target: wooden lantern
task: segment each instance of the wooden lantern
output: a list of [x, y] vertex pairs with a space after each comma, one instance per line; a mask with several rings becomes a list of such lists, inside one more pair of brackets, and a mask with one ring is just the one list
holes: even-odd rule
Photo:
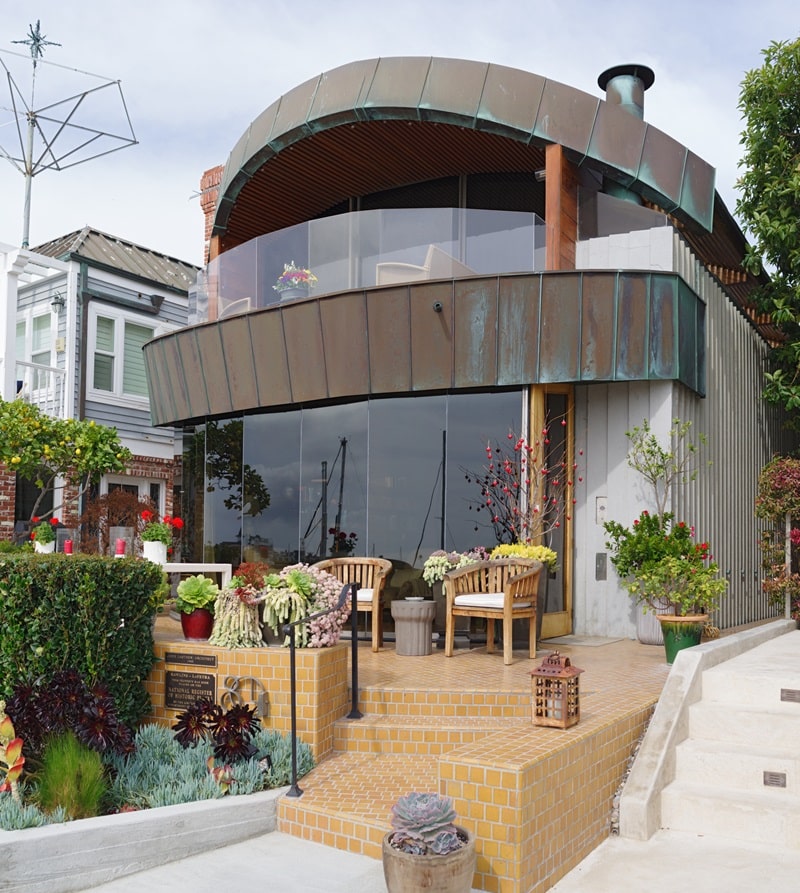
[[557, 650], [544, 659], [539, 667], [531, 672], [532, 680], [532, 705], [533, 723], [537, 725], [565, 729], [576, 724], [580, 718], [579, 676], [584, 670], [571, 666], [569, 658], [561, 656]]

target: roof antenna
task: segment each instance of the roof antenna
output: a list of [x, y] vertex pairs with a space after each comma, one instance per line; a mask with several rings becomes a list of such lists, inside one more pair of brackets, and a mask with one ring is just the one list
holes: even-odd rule
[[[101, 81], [98, 85], [78, 92], [64, 99], [47, 103], [35, 108], [36, 79], [38, 62], [43, 61], [44, 47], [62, 45], [46, 39], [37, 19], [36, 26], [30, 25], [26, 39], [10, 42], [29, 46], [32, 65], [30, 100], [26, 101], [9, 67], [2, 55], [23, 58], [19, 54], [0, 50], [0, 65], [6, 74], [11, 107], [0, 107], [1, 110], [11, 112], [14, 119], [19, 149], [9, 150], [0, 145], [0, 154], [13, 164], [25, 177], [22, 247], [29, 247], [31, 186], [33, 177], [44, 170], [62, 170], [137, 143], [127, 110], [119, 81], [61, 66], [55, 66]], [[101, 130], [81, 123], [78, 115], [87, 99], [97, 97], [103, 90], [117, 87], [123, 113], [121, 133]], [[105, 94], [98, 98], [105, 99]]]

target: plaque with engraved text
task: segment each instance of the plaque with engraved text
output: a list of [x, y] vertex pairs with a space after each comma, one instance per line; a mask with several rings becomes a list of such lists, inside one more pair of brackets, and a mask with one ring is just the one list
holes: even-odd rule
[[216, 677], [210, 674], [176, 671], [166, 671], [165, 708], [175, 710], [183, 710], [193, 706], [198, 699], [206, 699], [214, 702], [216, 698]]

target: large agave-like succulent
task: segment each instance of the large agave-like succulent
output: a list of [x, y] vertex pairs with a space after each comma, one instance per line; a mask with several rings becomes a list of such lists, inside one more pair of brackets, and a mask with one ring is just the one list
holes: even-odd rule
[[406, 852], [422, 854], [445, 854], [457, 849], [463, 844], [454, 823], [456, 813], [451, 799], [434, 793], [423, 793], [413, 792], [397, 800], [392, 809], [393, 844]]

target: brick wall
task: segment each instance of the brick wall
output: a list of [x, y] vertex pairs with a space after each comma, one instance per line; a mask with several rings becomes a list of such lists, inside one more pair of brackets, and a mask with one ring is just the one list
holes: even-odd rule
[[205, 217], [204, 240], [204, 262], [208, 263], [210, 259], [210, 242], [215, 210], [224, 167], [222, 164], [204, 172], [200, 180], [201, 196], [201, 207]]
[[[162, 459], [135, 455], [127, 470], [128, 475], [162, 481], [165, 485], [165, 514], [173, 514], [179, 507], [174, 506], [174, 485], [180, 465], [180, 459]], [[0, 463], [0, 540], [12, 540], [15, 520], [16, 475]], [[66, 527], [78, 527], [77, 500], [77, 487], [68, 484], [61, 495], [62, 508], [58, 509], [57, 516]], [[60, 502], [57, 495], [55, 502]]]

